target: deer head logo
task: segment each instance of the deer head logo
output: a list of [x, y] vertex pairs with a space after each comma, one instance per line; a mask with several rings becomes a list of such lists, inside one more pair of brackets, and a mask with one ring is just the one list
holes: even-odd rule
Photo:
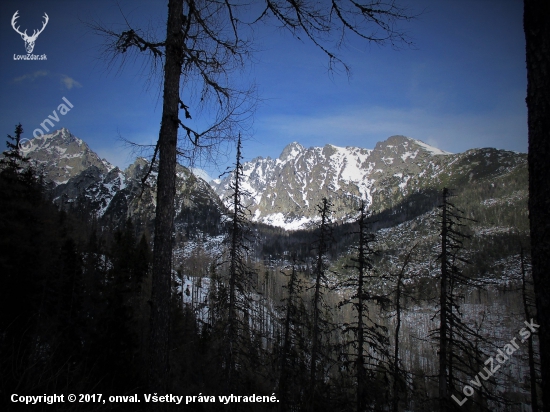
[[34, 30], [32, 36], [28, 36], [25, 29], [23, 33], [19, 30], [19, 26], [17, 27], [15, 26], [17, 18], [19, 18], [18, 11], [16, 11], [12, 18], [11, 23], [14, 30], [19, 34], [20, 34], [25, 43], [25, 47], [28, 54], [32, 53], [34, 48], [36, 39], [46, 26], [49, 20], [48, 14], [44, 13], [44, 18], [45, 20], [41, 29], [39, 30]]

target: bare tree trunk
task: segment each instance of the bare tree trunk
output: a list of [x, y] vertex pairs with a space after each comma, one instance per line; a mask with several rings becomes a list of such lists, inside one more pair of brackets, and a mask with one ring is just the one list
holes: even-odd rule
[[[528, 351], [530, 375], [531, 406], [532, 412], [538, 412], [538, 401], [536, 385], [536, 374], [533, 341], [533, 337], [532, 333], [528, 339]], [[520, 252], [522, 280], [522, 294], [524, 307], [525, 319], [529, 321], [532, 317], [529, 308], [529, 299], [527, 291], [525, 261], [523, 248], [522, 246]]]
[[284, 327], [284, 339], [281, 357], [280, 375], [279, 382], [279, 395], [281, 404], [279, 410], [283, 412], [287, 410], [288, 396], [287, 390], [288, 386], [288, 365], [291, 346], [291, 322], [295, 314], [296, 309], [294, 301], [296, 292], [297, 275], [296, 268], [296, 254], [293, 254], [293, 260], [292, 269], [288, 283], [288, 294]]
[[322, 205], [318, 207], [321, 214], [320, 235], [318, 246], [318, 253], [316, 267], [316, 278], [314, 295], [313, 300], [313, 323], [310, 368], [310, 390], [308, 404], [308, 411], [313, 412], [315, 403], [317, 383], [317, 360], [319, 353], [320, 336], [321, 332], [319, 324], [321, 321], [320, 317], [321, 307], [321, 283], [324, 277], [325, 267], [325, 254], [327, 250], [327, 241], [326, 234], [327, 226], [329, 222], [330, 204], [326, 198], [323, 198]]
[[447, 291], [448, 287], [447, 256], [447, 203], [448, 189], [444, 187], [443, 194], [441, 242], [442, 247], [441, 256], [441, 269], [440, 292], [440, 317], [439, 340], [439, 398], [440, 412], [446, 411], [447, 399], [447, 313]]
[[550, 169], [549, 165], [550, 153], [550, 2], [546, 0], [524, 0], [524, 27], [526, 42], [527, 82], [527, 94], [529, 149], [528, 157], [529, 167], [529, 210], [531, 241], [532, 270], [536, 299], [537, 319], [540, 326], [539, 335], [541, 362], [543, 405], [546, 410], [550, 409], [550, 278], [547, 273], [550, 266]]
[[399, 370], [399, 336], [401, 324], [401, 294], [403, 270], [398, 277], [396, 295], [395, 301], [396, 311], [396, 325], [395, 336], [394, 359], [393, 371], [394, 375], [393, 384], [393, 389], [392, 408], [393, 412], [398, 412], [399, 408], [399, 400], [398, 381], [400, 377]]
[[453, 275], [452, 273], [448, 280], [449, 286], [449, 295], [452, 302], [450, 304], [447, 312], [449, 316], [448, 335], [449, 333], [448, 344], [446, 351], [448, 355], [448, 374], [448, 391], [453, 392], [454, 390], [454, 379], [453, 358], [455, 341], [454, 330], [455, 332], [454, 323], [454, 315], [453, 311], [454, 307], [455, 279], [454, 273]]
[[239, 135], [237, 149], [233, 199], [234, 207], [232, 225], [230, 255], [229, 292], [228, 325], [227, 334], [228, 332], [225, 359], [226, 384], [230, 389], [232, 382], [232, 375], [234, 368], [234, 358], [233, 354], [237, 331], [237, 316], [236, 303], [238, 267], [239, 261], [238, 249], [240, 246], [240, 239], [239, 212], [241, 191], [240, 187], [241, 173], [241, 139]]
[[409, 251], [403, 263], [401, 270], [398, 275], [396, 283], [396, 294], [394, 303], [396, 310], [396, 326], [394, 342], [393, 374], [394, 378], [393, 383], [392, 412], [399, 412], [399, 403], [400, 399], [399, 392], [399, 381], [401, 378], [401, 371], [399, 367], [399, 354], [400, 342], [399, 337], [402, 320], [401, 319], [401, 314], [403, 309], [401, 300], [404, 286], [403, 280], [407, 266], [411, 259], [412, 253], [416, 247], [416, 243]]
[[183, 39], [182, 28], [183, 6], [183, 0], [169, 0], [168, 13], [164, 78], [163, 111], [158, 143], [159, 160], [157, 186], [157, 199], [154, 237], [150, 340], [149, 349], [149, 371], [148, 375], [150, 391], [162, 394], [166, 394], [169, 369], [170, 314], [171, 274], [172, 262], [172, 241], [176, 172], [176, 153], [178, 129], [178, 111], [180, 78], [183, 61], [182, 57]]
[[[107, 28], [92, 24], [91, 28], [113, 40], [105, 49], [116, 56], [136, 47], [156, 59], [164, 58], [163, 110], [159, 137], [153, 159], [159, 156], [156, 212], [154, 237], [148, 376], [150, 393], [162, 394], [166, 392], [169, 363], [170, 294], [177, 143], [178, 127], [182, 127], [187, 133], [190, 157], [195, 156], [195, 150], [213, 150], [218, 142], [234, 138], [233, 127], [239, 128], [239, 121], [246, 120], [249, 108], [242, 104], [253, 94], [252, 90], [240, 91], [231, 87], [229, 74], [244, 67], [251, 49], [251, 43], [240, 38], [239, 30], [245, 23], [238, 17], [240, 8], [250, 18], [250, 11], [245, 3], [184, 0], [168, 0], [167, 38], [160, 42], [151, 41], [147, 36], [141, 38], [140, 31], [130, 28], [118, 34]], [[392, 1], [387, 4], [376, 0], [369, 6], [360, 6], [352, 0], [348, 5], [330, 1], [320, 8], [317, 1], [264, 1], [265, 10], [255, 21], [274, 19], [296, 36], [305, 36], [329, 58], [329, 64], [343, 63], [325, 42], [334, 34], [354, 33], [366, 41], [381, 44], [409, 44], [404, 32], [395, 29], [394, 22], [413, 18]], [[178, 116], [178, 106], [185, 111], [185, 118], [191, 117], [178, 92], [185, 55], [185, 84], [197, 82], [199, 106], [208, 105], [209, 98], [220, 111], [204, 131], [198, 132], [180, 122]], [[184, 4], [189, 8], [184, 16]], [[207, 143], [199, 145], [199, 138]], [[385, 34], [380, 36], [379, 29]]]
[[[320, 288], [321, 272], [318, 263], [318, 272], [316, 278], [313, 306], [313, 320], [312, 343], [311, 349], [310, 372], [310, 389], [308, 405], [308, 411], [311, 412], [314, 410], [314, 404], [316, 388], [316, 378], [317, 380], [316, 372], [317, 368], [316, 363], [317, 363], [319, 334], [320, 334], [319, 327], [319, 313], [321, 309], [319, 306], [320, 304]], [[319, 256], [318, 260], [322, 260], [322, 256]]]
[[365, 350], [364, 333], [364, 284], [366, 268], [366, 254], [367, 240], [365, 238], [366, 215], [364, 202], [362, 202], [361, 207], [359, 223], [359, 240], [358, 261], [359, 265], [358, 270], [358, 283], [357, 288], [358, 302], [357, 309], [358, 313], [357, 336], [358, 339], [357, 346], [358, 353], [356, 361], [357, 373], [357, 411], [363, 411], [365, 407], [365, 396], [366, 374], [364, 362], [365, 357], [364, 354]]

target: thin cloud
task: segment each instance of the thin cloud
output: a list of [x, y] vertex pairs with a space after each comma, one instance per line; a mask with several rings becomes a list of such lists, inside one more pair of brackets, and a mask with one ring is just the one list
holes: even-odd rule
[[82, 86], [79, 82], [68, 76], [64, 75], [62, 75], [60, 82], [69, 90], [70, 90], [74, 87], [76, 87], [81, 88]]
[[399, 134], [418, 139], [444, 150], [456, 153], [473, 148], [488, 147], [526, 152], [527, 146], [526, 113], [519, 112], [474, 114], [434, 114], [422, 109], [397, 109], [376, 107], [374, 108], [356, 108], [332, 114], [317, 114], [306, 116], [286, 115], [266, 117], [257, 121], [256, 126], [259, 135], [273, 139], [290, 142], [296, 140], [304, 145], [319, 146], [329, 143], [342, 146], [358, 146], [372, 149], [376, 143], [390, 136]]
[[32, 82], [38, 78], [48, 76], [48, 71], [47, 71], [41, 70], [43, 71], [36, 71], [33, 73], [24, 75], [13, 79], [13, 82], [16, 83], [26, 81], [28, 81]]

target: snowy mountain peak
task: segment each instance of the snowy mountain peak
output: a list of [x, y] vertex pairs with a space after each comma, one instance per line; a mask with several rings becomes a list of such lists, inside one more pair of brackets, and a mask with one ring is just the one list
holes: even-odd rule
[[[317, 220], [316, 206], [326, 197], [331, 199], [334, 205], [334, 220], [346, 221], [356, 214], [357, 208], [362, 200], [374, 210], [380, 211], [394, 206], [410, 195], [456, 180], [472, 179], [470, 160], [477, 155], [478, 150], [454, 155], [415, 139], [400, 135], [396, 135], [376, 144], [373, 150], [356, 147], [341, 147], [329, 144], [322, 147], [306, 148], [295, 141], [285, 147], [277, 160], [258, 158], [243, 164], [244, 172], [242, 186], [247, 193], [244, 202], [249, 208], [254, 220], [292, 230], [306, 228]], [[230, 192], [230, 182], [234, 175], [230, 174], [220, 181], [210, 183], [221, 199], [227, 199]], [[518, 164], [520, 157], [513, 158], [508, 155], [499, 156], [499, 162], [506, 158], [510, 165]], [[480, 166], [483, 175], [493, 170]], [[482, 156], [483, 162], [492, 162], [491, 157]]]
[[434, 155], [449, 155], [453, 154], [453, 153], [445, 151], [442, 150], [433, 146], [427, 144], [419, 140], [412, 139], [410, 139], [414, 141], [414, 143], [421, 147], [423, 149]]
[[[71, 134], [67, 129], [63, 129], [30, 141], [33, 150], [28, 152], [30, 159], [52, 184], [51, 193], [54, 203], [63, 209], [70, 209], [76, 206], [111, 229], [125, 222], [131, 216], [135, 225], [152, 231], [156, 205], [156, 180], [158, 169], [156, 163], [152, 168], [144, 185], [143, 180], [150, 168], [150, 161], [140, 156], [123, 171], [98, 156], [88, 146], [85, 142]], [[175, 201], [176, 213], [175, 223], [178, 234], [189, 230], [189, 226], [200, 227], [215, 232], [220, 223], [222, 206], [220, 201], [207, 182], [197, 176], [193, 176], [190, 170], [178, 164], [176, 168], [176, 197]]]
[[423, 141], [401, 135], [395, 135], [390, 137], [384, 141], [377, 144], [377, 147], [380, 151], [384, 148], [401, 148], [407, 151], [413, 152], [417, 149], [420, 149], [429, 153], [432, 155], [449, 155], [453, 153], [444, 151], [438, 148], [425, 143]]
[[288, 161], [294, 159], [301, 153], [306, 149], [303, 146], [297, 142], [292, 142], [284, 148], [280, 156], [279, 155], [279, 160], [284, 161]]
[[30, 142], [34, 142], [38, 145], [44, 146], [49, 145], [66, 146], [74, 143], [79, 146], [87, 145], [80, 139], [73, 135], [67, 128], [62, 128], [49, 134], [43, 135], [42, 136], [33, 138]]
[[90, 149], [88, 145], [82, 140], [73, 135], [68, 129], [63, 128], [48, 134], [34, 138], [27, 142], [23, 147], [25, 154], [30, 158], [32, 162], [44, 175], [49, 180], [55, 184], [59, 184], [66, 183], [70, 178], [79, 174], [91, 166], [95, 166], [102, 172], [108, 172], [114, 169], [114, 166], [104, 159], [100, 159], [98, 155]]

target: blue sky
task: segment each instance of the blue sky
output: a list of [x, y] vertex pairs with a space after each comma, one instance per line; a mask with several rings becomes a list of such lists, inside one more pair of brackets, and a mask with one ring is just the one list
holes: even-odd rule
[[[252, 129], [244, 147], [245, 161], [260, 156], [277, 157], [287, 144], [296, 141], [307, 147], [328, 144], [373, 148], [377, 142], [395, 134], [410, 136], [450, 152], [460, 152], [479, 146], [527, 152], [527, 113], [525, 104], [526, 72], [521, 0], [404, 0], [399, 3], [423, 14], [416, 19], [402, 24], [415, 46], [398, 50], [352, 40], [349, 46], [338, 53], [351, 67], [351, 75], [327, 72], [328, 62], [323, 53], [308, 42], [300, 42], [270, 26], [261, 26], [256, 30], [257, 48], [253, 63], [244, 77], [255, 81], [261, 101], [254, 115]], [[123, 67], [109, 65], [101, 56], [101, 39], [90, 31], [81, 21], [100, 20], [108, 25], [124, 23], [117, 2], [109, 0], [93, 1], [21, 1], [3, 0], [0, 5], [0, 131], [12, 134], [15, 123], [22, 122], [27, 139], [66, 97], [74, 107], [56, 122], [56, 128], [65, 127], [88, 143], [100, 156], [121, 167], [127, 166], [135, 155], [119, 140], [119, 136], [143, 144], [154, 143], [158, 135], [162, 107], [159, 76], [152, 76], [142, 60], [131, 61]], [[167, 9], [164, 1], [120, 0], [118, 4], [133, 25], [162, 30]], [[26, 54], [23, 41], [9, 23], [18, 9], [18, 24], [29, 33], [41, 27], [44, 11], [50, 16], [48, 24], [37, 40], [33, 54], [48, 56], [46, 61], [15, 61], [13, 55]], [[221, 156], [215, 164], [201, 164], [214, 178], [233, 160]]]

